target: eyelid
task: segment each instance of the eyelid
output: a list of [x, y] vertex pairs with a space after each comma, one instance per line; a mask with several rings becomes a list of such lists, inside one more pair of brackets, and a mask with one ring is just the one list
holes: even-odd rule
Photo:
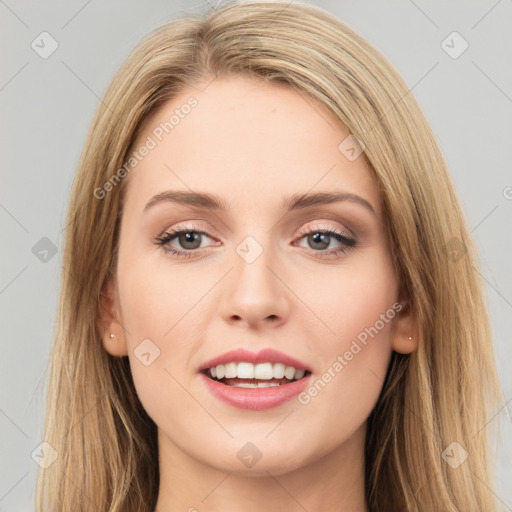
[[308, 224], [304, 227], [299, 230], [299, 234], [308, 234], [312, 231], [316, 230], [321, 231], [331, 231], [333, 230], [341, 233], [348, 238], [356, 238], [356, 235], [350, 230], [344, 226], [340, 228], [336, 226], [330, 225], [319, 225], [318, 223], [323, 221], [313, 221], [317, 223], [313, 224]]
[[[341, 246], [335, 249], [314, 251], [313, 249], [307, 249], [307, 252], [314, 254], [316, 258], [335, 258], [358, 245], [358, 241], [353, 233], [345, 227], [341, 228], [332, 226], [322, 226], [317, 224], [313, 225], [310, 224], [300, 229], [297, 235], [293, 240], [294, 243], [299, 242], [307, 235], [315, 233], [323, 233], [335, 238]], [[170, 242], [180, 234], [188, 232], [194, 232], [205, 236], [213, 240], [215, 239], [208, 233], [208, 229], [204, 230], [192, 224], [184, 225], [179, 224], [166, 230], [156, 237], [154, 243], [167, 253], [171, 254], [175, 257], [195, 258], [198, 253], [204, 253], [212, 250], [212, 245], [201, 248], [197, 248], [192, 250], [178, 249], [171, 246]]]
[[[324, 231], [334, 231], [341, 232], [346, 238], [355, 239], [356, 235], [349, 229], [344, 226], [341, 228], [332, 225], [319, 225], [320, 222], [335, 222], [332, 220], [315, 220], [313, 225], [309, 223], [299, 229], [297, 233], [299, 235], [303, 235], [310, 234], [313, 230]], [[209, 228], [204, 225], [191, 223], [187, 224], [186, 221], [165, 229], [157, 236], [161, 237], [167, 233], [179, 233], [185, 231], [191, 231], [199, 233], [211, 238], [216, 238], [209, 232]]]

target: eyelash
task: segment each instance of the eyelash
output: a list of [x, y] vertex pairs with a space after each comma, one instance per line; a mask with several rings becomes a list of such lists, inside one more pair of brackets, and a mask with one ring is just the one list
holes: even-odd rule
[[[195, 233], [212, 238], [205, 232], [197, 229], [189, 228], [176, 229], [171, 228], [155, 238], [154, 243], [158, 246], [162, 248], [165, 252], [177, 257], [189, 258], [195, 256], [202, 249], [188, 250], [177, 250], [168, 244], [175, 238], [181, 234], [188, 233]], [[320, 253], [317, 255], [321, 258], [335, 256], [344, 253], [356, 246], [356, 239], [349, 237], [341, 231], [325, 229], [310, 228], [300, 232], [300, 240], [306, 236], [312, 234], [321, 234], [328, 235], [334, 238], [343, 245], [336, 249], [324, 252], [326, 250], [317, 251], [309, 249], [315, 253]]]

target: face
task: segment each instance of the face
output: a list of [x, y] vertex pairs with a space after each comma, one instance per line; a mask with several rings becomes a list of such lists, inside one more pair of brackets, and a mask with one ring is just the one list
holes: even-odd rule
[[[152, 118], [133, 146], [141, 158], [129, 173], [121, 225], [119, 255], [115, 284], [115, 314], [109, 328], [120, 341], [107, 340], [104, 347], [114, 355], [128, 355], [139, 400], [159, 428], [159, 444], [222, 471], [277, 474], [301, 468], [328, 454], [342, 452], [365, 431], [366, 420], [378, 398], [393, 349], [406, 353], [407, 319], [397, 301], [398, 288], [378, 189], [362, 156], [354, 159], [348, 140], [338, 149], [349, 133], [324, 107], [288, 88], [239, 77], [217, 78], [207, 87], [190, 88], [163, 106]], [[191, 193], [212, 195], [221, 208], [213, 208], [214, 203]], [[261, 455], [256, 466], [243, 462]]]

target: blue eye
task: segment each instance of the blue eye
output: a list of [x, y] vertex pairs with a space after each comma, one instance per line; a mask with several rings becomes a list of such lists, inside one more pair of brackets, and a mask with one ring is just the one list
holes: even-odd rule
[[[155, 238], [155, 244], [160, 247], [166, 252], [175, 256], [189, 258], [194, 256], [201, 252], [201, 238], [205, 236], [211, 238], [206, 232], [194, 229], [174, 229], [172, 228]], [[311, 229], [300, 233], [302, 235], [299, 240], [308, 237], [307, 240], [311, 251], [321, 257], [330, 257], [343, 253], [356, 246], [356, 239], [349, 236], [345, 233], [335, 230], [315, 229]], [[334, 239], [341, 245], [339, 247], [325, 251]], [[170, 244], [175, 238], [183, 249], [177, 249]], [[313, 247], [316, 245], [320, 247]]]

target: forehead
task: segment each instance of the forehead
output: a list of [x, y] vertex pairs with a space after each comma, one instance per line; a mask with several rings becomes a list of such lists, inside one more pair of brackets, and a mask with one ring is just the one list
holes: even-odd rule
[[274, 201], [280, 206], [283, 197], [302, 192], [337, 190], [362, 195], [379, 210], [380, 198], [369, 169], [362, 156], [351, 162], [339, 148], [349, 133], [327, 108], [308, 96], [283, 85], [271, 84], [238, 76], [216, 78], [211, 82], [188, 88], [162, 106], [150, 119], [134, 144], [135, 152], [145, 145], [151, 147], [130, 172], [127, 202], [141, 202], [167, 189], [205, 191], [225, 198], [228, 204], [235, 209], [240, 200], [246, 208], [252, 204], [257, 208]]

